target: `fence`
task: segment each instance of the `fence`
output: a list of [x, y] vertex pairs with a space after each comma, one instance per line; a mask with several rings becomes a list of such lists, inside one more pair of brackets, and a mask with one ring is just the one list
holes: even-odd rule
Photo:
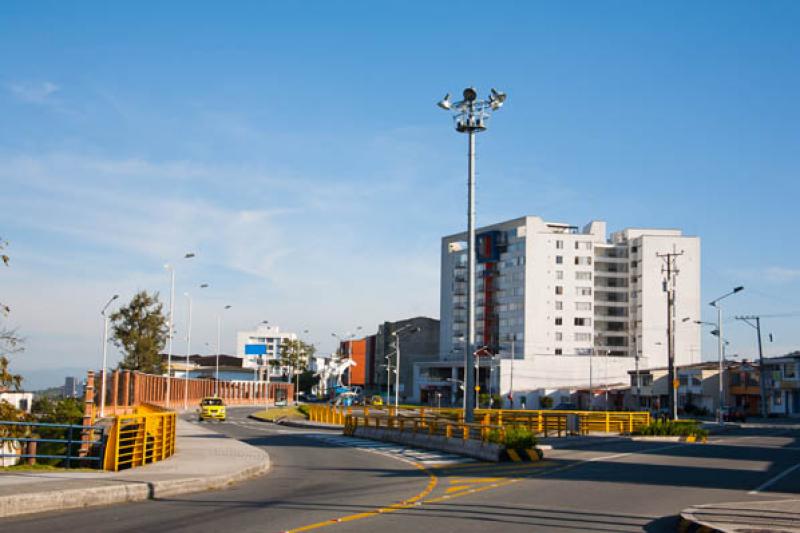
[[[567, 415], [574, 415], [577, 419], [580, 432], [584, 434], [592, 432], [615, 433], [632, 433], [650, 423], [650, 414], [645, 412], [585, 411], [520, 410], [475, 410], [475, 416], [479, 425], [504, 427], [511, 425], [523, 425], [538, 434], [566, 433]], [[439, 409], [426, 407], [404, 406], [398, 411], [393, 407], [382, 409], [363, 407], [364, 416], [376, 415], [386, 418], [396, 417], [410, 420], [418, 418], [430, 421], [446, 421], [463, 423], [463, 411], [455, 409]], [[309, 420], [340, 425], [344, 425], [346, 416], [353, 413], [352, 408], [335, 407], [328, 405], [314, 405], [309, 409]]]
[[104, 454], [103, 428], [99, 426], [9, 421], [1, 421], [0, 426], [0, 466], [11, 466], [23, 460], [28, 464], [45, 463], [68, 468], [75, 467], [86, 467], [101, 468]]
[[136, 408], [136, 412], [132, 414], [124, 414], [115, 416], [109, 433], [104, 462], [105, 470], [117, 471], [140, 466], [165, 459], [175, 454], [176, 440], [176, 412], [168, 411], [156, 406], [143, 405]]
[[[346, 414], [344, 420], [344, 434], [352, 435], [358, 427], [379, 428], [391, 429], [397, 431], [442, 436], [448, 439], [475, 440], [497, 442], [505, 442], [506, 433], [510, 427], [518, 427], [525, 424], [492, 424], [485, 421], [480, 423], [471, 423], [428, 417], [410, 416], [385, 416], [365, 414]], [[559, 413], [547, 413], [542, 420], [542, 429], [538, 432], [547, 437], [553, 435], [562, 436], [568, 433], [568, 415]], [[527, 428], [535, 432], [536, 428], [531, 426]]]
[[[153, 375], [132, 371], [115, 371], [107, 373], [105, 415], [132, 413], [137, 407], [146, 404], [179, 409], [196, 407], [203, 397], [219, 395], [228, 405], [267, 405], [283, 399], [290, 399], [294, 393], [294, 387], [292, 383], [257, 381], [217, 381], [213, 379], [191, 379], [170, 377], [169, 398], [167, 398], [167, 376]], [[97, 413], [101, 402], [102, 372], [90, 372], [87, 383], [92, 383], [95, 389], [93, 404]]]

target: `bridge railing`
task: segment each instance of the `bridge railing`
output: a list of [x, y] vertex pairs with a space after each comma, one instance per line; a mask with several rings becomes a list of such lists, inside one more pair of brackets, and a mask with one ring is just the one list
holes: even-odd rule
[[81, 467], [102, 468], [105, 442], [103, 432], [104, 427], [68, 424], [10, 421], [0, 421], [0, 466], [10, 466], [23, 462], [30, 465], [43, 463], [66, 468]]

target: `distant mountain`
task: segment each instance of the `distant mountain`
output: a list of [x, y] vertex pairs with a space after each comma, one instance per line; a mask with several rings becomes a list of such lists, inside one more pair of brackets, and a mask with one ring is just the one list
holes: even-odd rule
[[60, 367], [56, 368], [26, 369], [13, 370], [23, 376], [22, 389], [28, 391], [32, 391], [48, 389], [54, 387], [60, 387], [64, 385], [65, 378], [69, 376], [75, 377], [81, 382], [85, 379], [87, 370], [85, 367]]

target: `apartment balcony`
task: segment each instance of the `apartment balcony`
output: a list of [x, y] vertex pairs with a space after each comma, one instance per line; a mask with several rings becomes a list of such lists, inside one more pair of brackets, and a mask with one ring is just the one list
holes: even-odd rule
[[595, 269], [594, 273], [595, 279], [606, 278], [626, 278], [629, 276], [629, 272], [626, 269], [625, 271], [619, 270], [607, 270]]
[[598, 264], [602, 263], [613, 264], [626, 264], [629, 260], [627, 256], [615, 256], [599, 255], [595, 255], [595, 263]]

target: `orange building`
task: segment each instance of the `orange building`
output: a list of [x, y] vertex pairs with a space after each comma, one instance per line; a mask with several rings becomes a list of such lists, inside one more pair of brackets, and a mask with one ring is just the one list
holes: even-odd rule
[[351, 374], [345, 374], [342, 380], [344, 384], [365, 387], [367, 384], [366, 380], [367, 372], [367, 338], [340, 342], [340, 353], [344, 356], [350, 356], [356, 364], [347, 371]]

